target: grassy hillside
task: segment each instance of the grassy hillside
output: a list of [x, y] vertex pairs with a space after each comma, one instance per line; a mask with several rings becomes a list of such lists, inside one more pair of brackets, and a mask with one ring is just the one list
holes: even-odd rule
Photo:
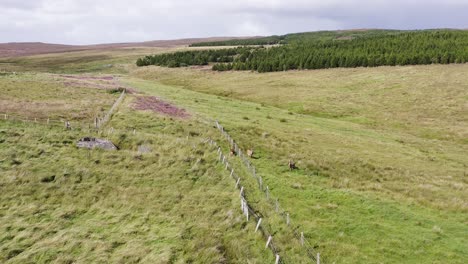
[[[243, 149], [253, 148], [255, 152], [252, 162], [283, 208], [290, 213], [292, 226], [298, 226], [327, 263], [465, 263], [468, 258], [466, 228], [468, 221], [466, 168], [468, 151], [466, 109], [467, 90], [465, 76], [466, 64], [297, 71], [262, 74], [247, 72], [213, 72], [207, 69], [187, 68], [135, 67], [130, 55], [119, 58], [119, 82], [141, 93], [128, 97], [107, 128], [114, 127], [116, 133], [104, 136], [113, 139], [122, 149], [117, 152], [90, 152], [74, 148], [73, 141], [86, 133], [56, 129], [45, 130], [2, 121], [0, 137], [2, 184], [7, 191], [0, 194], [3, 235], [0, 252], [4, 261], [9, 257], [11, 262], [71, 259], [82, 263], [106, 259], [124, 262], [136, 261], [169, 263], [171, 258], [177, 263], [193, 262], [273, 263], [273, 255], [264, 249], [264, 240], [252, 233], [253, 223], [245, 224], [238, 211], [238, 193], [233, 192], [233, 183], [216, 163], [216, 154], [200, 143], [201, 138], [212, 137], [221, 143], [225, 153], [230, 146], [208, 120], [219, 120]], [[248, 192], [249, 201], [254, 207], [264, 209], [265, 218], [275, 225], [275, 240], [293, 264], [304, 262], [296, 245], [265, 204], [265, 199], [254, 192]], [[159, 97], [187, 110], [192, 117], [181, 120], [131, 109], [133, 97], [142, 95]], [[64, 72], [94, 72], [95, 68], [87, 62], [70, 63], [62, 61], [67, 53], [33, 58], [28, 62], [11, 62], [8, 69], [40, 65], [40, 60], [48, 60], [52, 72], [61, 64]], [[229, 157], [230, 163], [235, 164], [247, 187], [255, 184], [242, 168], [238, 157]], [[290, 172], [286, 166], [289, 159], [296, 161], [298, 169]], [[140, 154], [137, 147], [143, 145], [150, 145], [151, 153]], [[109, 53], [110, 59], [117, 60], [121, 53]], [[60, 213], [72, 211], [70, 219]], [[46, 64], [40, 71], [48, 71]], [[80, 177], [83, 184], [76, 186]], [[137, 135], [130, 133], [136, 127]], [[47, 182], [53, 174], [55, 180]]]
[[[0, 74], [2, 71], [13, 72], [23, 72], [27, 71], [32, 72], [67, 73], [108, 73], [121, 74], [126, 72], [129, 65], [134, 63], [138, 58], [147, 54], [158, 54], [170, 52], [184, 51], [188, 49], [185, 45], [166, 48], [156, 47], [140, 47], [122, 48], [82, 51], [68, 52], [19, 57], [5, 58], [0, 58]], [[199, 47], [194, 50], [204, 50], [209, 48]]]
[[[56, 126], [0, 120], [0, 186], [2, 190], [0, 197], [0, 263], [79, 263], [102, 262], [127, 263], [256, 263], [273, 262], [272, 253], [264, 249], [264, 241], [258, 233], [254, 234], [254, 223], [247, 224], [238, 211], [238, 195], [226, 173], [216, 163], [217, 154], [201, 142], [209, 135], [196, 119], [179, 120], [148, 112], [132, 110], [134, 96], [129, 96], [124, 102], [108, 126], [97, 135], [87, 129], [64, 130], [61, 126]], [[119, 151], [111, 151], [78, 149], [74, 144], [79, 138], [90, 135], [109, 138], [119, 146]], [[114, 132], [109, 134], [111, 126]]]
[[[85, 80], [81, 80], [68, 78], [62, 75], [56, 75], [37, 73], [20, 73], [16, 74], [8, 74], [0, 77], [1, 94], [0, 99], [0, 113], [15, 116], [18, 118], [34, 120], [34, 118], [44, 120], [48, 118], [52, 120], [58, 120], [81, 121], [86, 120], [90, 124], [94, 117], [104, 114], [111, 106], [118, 96], [112, 89], [117, 88], [110, 85], [109, 81], [99, 80], [91, 80], [87, 83]], [[108, 89], [102, 89], [97, 85], [108, 85]], [[82, 76], [78, 78], [86, 78]]]
[[468, 98], [467, 74], [468, 64], [445, 66], [439, 65], [400, 67], [388, 67], [303, 71], [261, 74], [242, 72], [215, 73], [190, 69], [170, 69], [159, 67], [137, 69], [134, 74], [139, 77], [186, 89], [278, 107], [294, 113], [347, 121], [363, 125], [369, 128], [387, 131], [395, 131], [409, 133], [425, 139], [436, 139], [467, 143], [468, 129], [466, 102]]
[[[163, 96], [202, 114], [220, 120], [245, 149], [254, 147], [257, 153], [253, 162], [269, 187], [291, 213], [292, 221], [306, 227], [305, 233], [330, 262], [349, 263], [399, 262], [414, 263], [429, 261], [444, 263], [447, 257], [452, 263], [462, 263], [467, 253], [462, 245], [467, 241], [463, 234], [466, 221], [466, 185], [464, 181], [466, 158], [466, 145], [443, 143], [413, 136], [408, 134], [376, 131], [349, 122], [292, 114], [278, 108], [192, 92], [152, 82], [132, 79], [130, 83], [146, 92]], [[290, 157], [298, 163], [299, 170], [290, 173], [286, 165]]]

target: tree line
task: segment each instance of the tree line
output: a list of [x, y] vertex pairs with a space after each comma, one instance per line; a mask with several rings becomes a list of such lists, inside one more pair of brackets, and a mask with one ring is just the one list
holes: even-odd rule
[[458, 30], [433, 30], [429, 31], [423, 31], [401, 32], [389, 34], [375, 34], [348, 39], [324, 38], [320, 39], [298, 39], [285, 45], [270, 47], [242, 47], [227, 49], [191, 51], [180, 52], [150, 56], [138, 59], [137, 66], [156, 65], [172, 67], [178, 67], [192, 65], [206, 65], [213, 62], [213, 70], [221, 71], [230, 70], [249, 70], [263, 72], [281, 71], [299, 69], [317, 69], [343, 67], [371, 67], [387, 65], [405, 65], [463, 63], [468, 62], [468, 31]]
[[237, 39], [218, 41], [202, 42], [191, 44], [190, 47], [217, 46], [238, 46], [259, 45], [263, 45], [286, 44], [301, 41], [309, 41], [328, 40], [344, 38], [356, 38], [366, 36], [379, 36], [395, 34], [403, 31], [395, 30], [383, 30], [375, 29], [373, 30], [355, 30], [333, 31], [319, 31], [287, 34], [278, 36], [276, 35], [265, 37], [257, 37], [245, 39]]
[[221, 41], [204, 42], [194, 43], [188, 46], [193, 47], [214, 46], [237, 46], [258, 45], [269, 45], [278, 44], [283, 40], [285, 39], [285, 36], [271, 36], [267, 37], [254, 38], [242, 39], [236, 39]]
[[181, 67], [195, 65], [207, 65], [210, 63], [231, 63], [240, 58], [243, 58], [249, 54], [251, 54], [251, 50], [262, 48], [260, 47], [251, 48], [249, 47], [239, 47], [235, 48], [210, 50], [201, 50], [185, 51], [146, 56], [137, 60], [137, 66], [144, 66], [153, 65], [171, 67]]

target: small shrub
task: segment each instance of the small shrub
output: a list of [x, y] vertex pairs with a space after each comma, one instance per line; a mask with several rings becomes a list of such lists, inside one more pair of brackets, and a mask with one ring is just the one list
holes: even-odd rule
[[22, 253], [23, 251], [23, 249], [14, 249], [10, 251], [9, 251], [7, 255], [7, 259], [10, 259]]
[[198, 136], [199, 136], [199, 133], [194, 131], [189, 131], [189, 136], [193, 137]]
[[120, 87], [118, 88], [110, 89], [109, 88], [108, 93], [113, 94], [118, 94], [122, 93], [125, 89], [126, 88]]
[[284, 118], [281, 118], [279, 121], [284, 123], [288, 121]]
[[50, 175], [52, 176], [47, 176], [42, 178], [41, 181], [41, 182], [46, 183], [53, 182], [55, 179], [55, 175]]

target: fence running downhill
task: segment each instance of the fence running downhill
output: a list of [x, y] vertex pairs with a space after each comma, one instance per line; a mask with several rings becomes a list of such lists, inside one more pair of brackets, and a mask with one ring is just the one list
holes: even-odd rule
[[[262, 178], [257, 172], [255, 166], [251, 164], [250, 160], [245, 156], [243, 152], [238, 145], [231, 136], [227, 133], [222, 125], [220, 125], [218, 121], [215, 121], [215, 125], [222, 134], [233, 148], [237, 155], [242, 161], [242, 162], [246, 167], [250, 174], [256, 181], [258, 185], [259, 190], [263, 192], [268, 202], [275, 208], [275, 212], [280, 215], [285, 222], [287, 226], [291, 228], [291, 230], [295, 237], [300, 243], [313, 263], [319, 264], [324, 261], [320, 258], [320, 253], [314, 251], [314, 247], [305, 239], [304, 232], [300, 232], [301, 228], [299, 225], [295, 228], [292, 227], [289, 213], [281, 208], [278, 198], [276, 198], [271, 194], [268, 186], [264, 187], [264, 183]], [[230, 166], [224, 159], [222, 163], [226, 162], [226, 169]], [[234, 170], [231, 170], [231, 176], [235, 175]], [[239, 176], [235, 176], [238, 182]]]
[[[273, 233], [267, 224], [267, 219], [258, 213], [260, 212], [251, 206], [246, 198], [246, 188], [240, 183], [241, 177], [235, 171], [232, 165], [228, 162], [227, 158], [223, 153], [220, 146], [213, 139], [208, 139], [207, 143], [217, 148], [220, 162], [224, 165], [226, 170], [230, 171], [230, 175], [235, 181], [235, 187], [240, 191], [240, 197], [241, 211], [245, 216], [247, 221], [251, 220], [255, 221], [256, 227], [254, 232], [260, 232], [266, 241], [265, 248], [269, 248], [275, 256], [275, 264], [284, 263], [288, 256], [280, 256], [281, 251], [275, 243], [273, 237]], [[280, 215], [285, 222], [287, 226], [291, 228], [292, 233], [298, 240], [310, 259], [315, 263], [321, 264], [320, 254], [316, 253], [312, 245], [306, 240], [303, 232], [299, 232], [300, 227], [292, 228], [291, 221], [289, 213], [281, 208], [278, 199], [271, 194], [268, 186], [264, 187], [263, 178], [257, 174], [256, 168], [252, 165], [250, 161], [232, 138], [216, 120], [215, 125], [233, 148], [253, 178], [257, 182], [259, 190], [265, 195], [268, 203], [275, 208], [275, 212]], [[68, 120], [54, 120], [47, 118], [46, 120], [35, 118], [30, 120], [23, 117], [19, 117], [5, 113], [3, 116], [5, 120], [10, 120], [26, 122], [32, 122], [40, 124], [55, 125], [64, 125], [68, 129], [72, 129]], [[97, 117], [94, 120], [94, 128], [98, 130], [108, 123], [114, 112], [123, 100], [125, 96], [125, 89], [103, 118]], [[87, 128], [91, 130], [91, 125], [76, 124], [76, 122], [73, 127]], [[106, 133], [110, 134], [118, 132], [111, 127]], [[133, 129], [133, 135], [137, 132]]]
[[266, 240], [265, 248], [269, 248], [273, 253], [275, 257], [275, 264], [285, 263], [283, 259], [279, 256], [279, 251], [273, 240], [273, 236], [271, 231], [267, 229], [266, 225], [262, 225], [262, 217], [255, 212], [257, 212], [248, 202], [245, 197], [246, 189], [240, 183], [241, 178], [234, 172], [234, 168], [229, 163], [226, 157], [223, 153], [220, 146], [212, 139], [208, 139], [207, 142], [211, 145], [215, 146], [219, 155], [219, 161], [224, 165], [226, 170], [230, 171], [230, 176], [236, 181], [235, 188], [239, 190], [241, 209], [242, 212], [245, 216], [247, 221], [254, 220], [256, 224], [255, 232], [259, 231]]
[[126, 90], [124, 89], [119, 97], [114, 103], [111, 108], [106, 114], [104, 117], [95, 119], [95, 127], [98, 129], [105, 125], [110, 119], [110, 118], [115, 110], [119, 105], [122, 101], [125, 96], [126, 92]]

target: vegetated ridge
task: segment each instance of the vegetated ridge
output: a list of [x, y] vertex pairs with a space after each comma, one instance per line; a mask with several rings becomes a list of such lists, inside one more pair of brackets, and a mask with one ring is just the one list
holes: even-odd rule
[[[464, 63], [468, 61], [468, 32], [461, 30], [390, 31], [372, 31], [352, 34], [353, 31], [342, 34], [326, 32], [319, 32], [292, 34], [279, 37], [260, 38], [253, 41], [237, 41], [236, 43], [248, 44], [256, 42], [260, 44], [269, 43], [285, 43], [287, 44], [271, 47], [258, 46], [216, 50], [207, 50], [187, 51], [143, 57], [137, 60], [137, 66], [155, 65], [171, 67], [179, 67], [193, 65], [207, 65], [214, 62], [213, 70], [221, 71], [230, 70], [251, 70], [261, 72], [268, 72], [301, 69], [316, 69], [346, 67], [371, 67], [387, 65], [414, 65]], [[234, 42], [221, 42], [222, 45]]]

